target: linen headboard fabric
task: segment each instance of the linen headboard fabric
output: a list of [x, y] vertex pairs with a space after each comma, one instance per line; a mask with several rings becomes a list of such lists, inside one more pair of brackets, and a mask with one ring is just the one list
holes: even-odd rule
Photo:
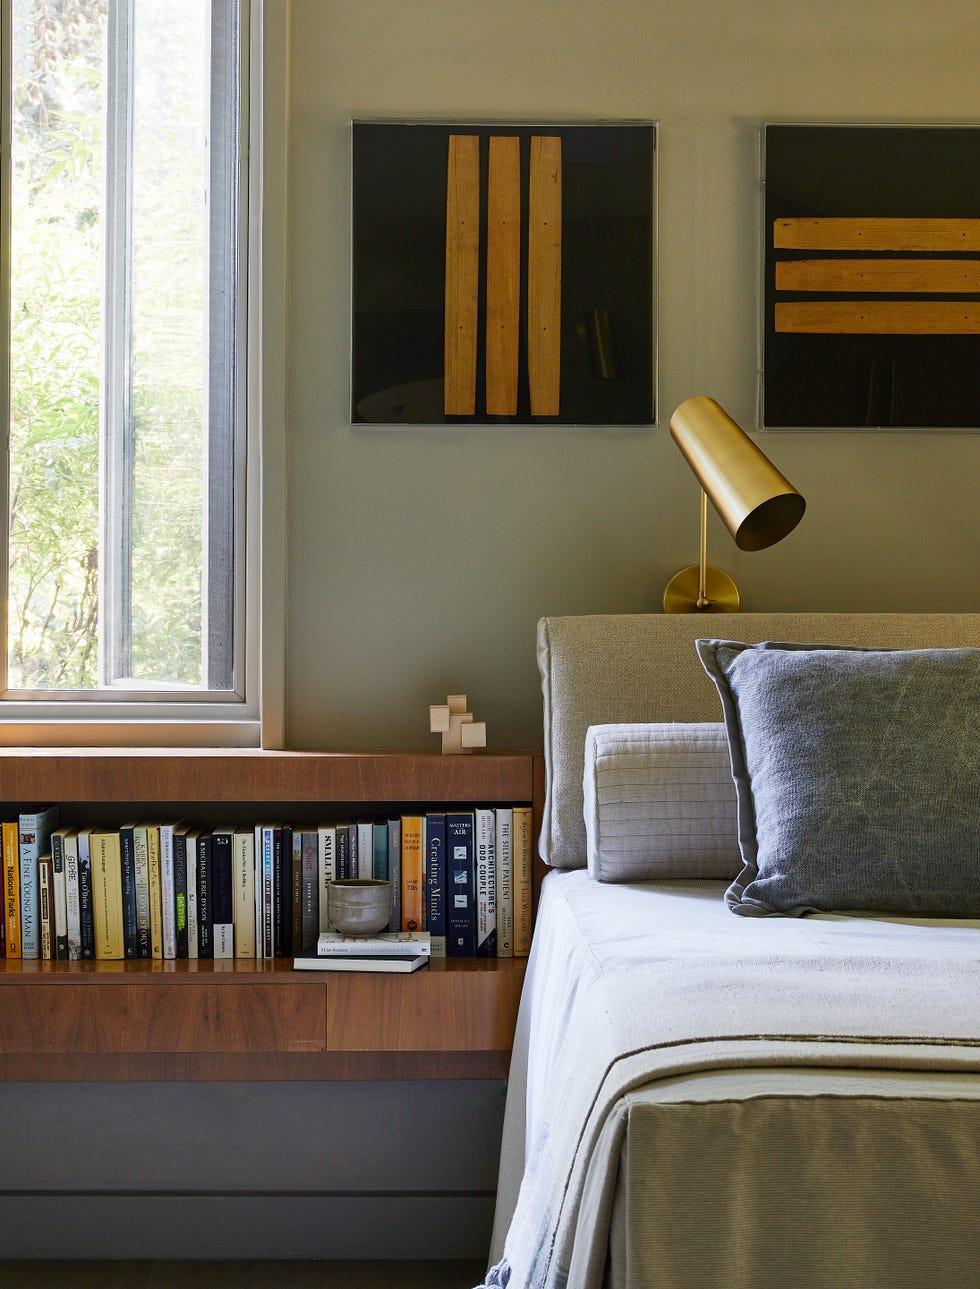
[[543, 617], [538, 624], [537, 653], [543, 688], [546, 789], [540, 841], [541, 857], [554, 868], [585, 868], [587, 860], [583, 788], [586, 733], [590, 725], [637, 722], [716, 722], [722, 719], [721, 702], [697, 655], [694, 642], [697, 638], [729, 635], [751, 644], [767, 640], [898, 649], [980, 647], [980, 614], [842, 613], [742, 613], [734, 615], [600, 615]]

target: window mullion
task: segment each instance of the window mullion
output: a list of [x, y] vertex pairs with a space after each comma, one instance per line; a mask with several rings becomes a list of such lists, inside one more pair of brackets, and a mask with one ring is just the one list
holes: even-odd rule
[[105, 686], [132, 674], [132, 527], [135, 454], [135, 431], [132, 412], [132, 177], [133, 162], [133, 37], [135, 0], [110, 0], [107, 18], [104, 253], [105, 287], [103, 330], [103, 374], [101, 443], [100, 548], [100, 682]]

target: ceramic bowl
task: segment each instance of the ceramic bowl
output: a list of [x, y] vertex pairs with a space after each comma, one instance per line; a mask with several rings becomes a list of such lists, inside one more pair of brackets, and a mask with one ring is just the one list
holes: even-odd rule
[[352, 937], [374, 935], [386, 929], [391, 917], [393, 906], [393, 884], [389, 881], [374, 879], [339, 879], [329, 883], [329, 915], [332, 926], [345, 935]]

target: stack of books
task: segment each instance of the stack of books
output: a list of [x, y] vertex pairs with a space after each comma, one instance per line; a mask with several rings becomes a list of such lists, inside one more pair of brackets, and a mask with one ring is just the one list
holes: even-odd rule
[[406, 932], [384, 933], [370, 937], [348, 937], [336, 932], [320, 933], [315, 951], [302, 953], [294, 957], [294, 968], [300, 970], [366, 971], [385, 972], [412, 972], [428, 963], [431, 956], [431, 939], [428, 932]]

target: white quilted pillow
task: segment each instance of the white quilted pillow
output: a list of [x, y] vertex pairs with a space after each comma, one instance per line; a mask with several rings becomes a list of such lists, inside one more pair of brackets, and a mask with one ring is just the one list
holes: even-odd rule
[[737, 806], [725, 727], [722, 723], [598, 724], [587, 729], [583, 786], [588, 869], [593, 878], [606, 883], [656, 879], [733, 879], [742, 867], [738, 843]]

